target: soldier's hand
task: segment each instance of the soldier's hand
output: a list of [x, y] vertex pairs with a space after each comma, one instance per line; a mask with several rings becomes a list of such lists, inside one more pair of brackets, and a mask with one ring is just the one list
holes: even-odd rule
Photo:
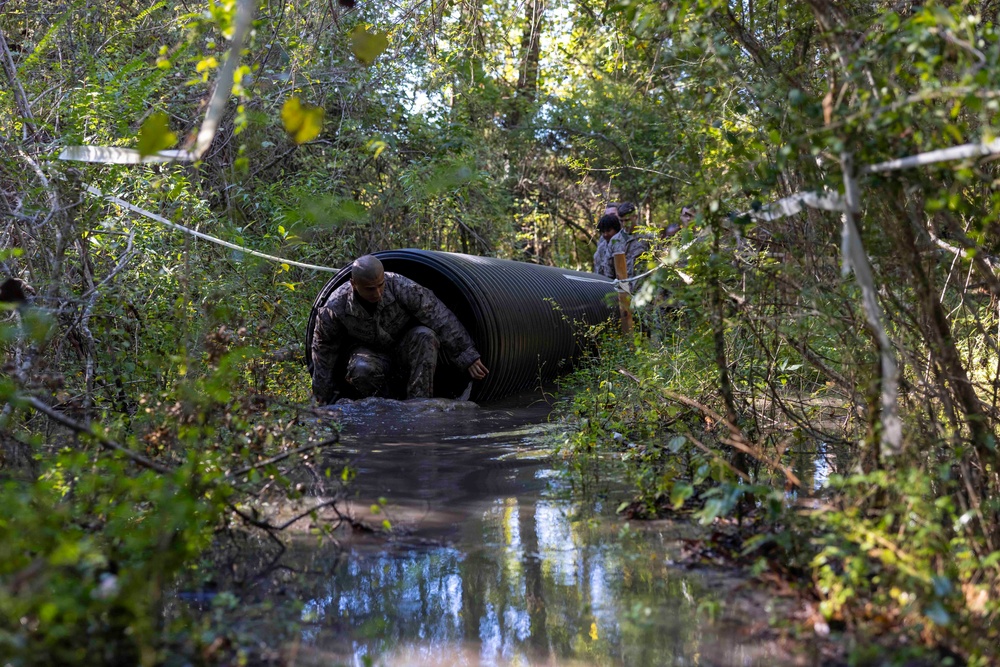
[[470, 365], [467, 370], [471, 377], [476, 380], [481, 380], [485, 378], [489, 372], [486, 366], [483, 364], [481, 359], [478, 359]]

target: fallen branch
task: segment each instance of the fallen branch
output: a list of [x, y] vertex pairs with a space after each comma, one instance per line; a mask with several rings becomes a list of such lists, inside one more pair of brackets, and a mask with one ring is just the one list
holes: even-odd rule
[[685, 433], [684, 437], [701, 450], [709, 455], [748, 484], [752, 482], [748, 474], [738, 469], [727, 461], [717, 452], [698, 440], [689, 433]]
[[339, 443], [339, 436], [335, 436], [326, 440], [282, 453], [269, 458], [252, 465], [225, 474], [227, 478], [239, 477], [252, 471], [281, 461], [292, 456], [319, 448]]
[[[719, 442], [749, 455], [773, 469], [782, 473], [789, 484], [797, 487], [801, 487], [801, 482], [795, 474], [780, 462], [767, 456], [748, 440], [738, 427], [709, 407], [699, 402], [665, 388], [660, 388], [660, 391], [665, 397], [688, 406], [708, 416], [717, 422], [724, 424], [729, 428], [732, 438], [720, 438]], [[623, 369], [619, 369], [620, 373], [639, 383], [638, 378]], [[707, 447], [693, 439], [690, 435], [686, 435], [692, 442], [701, 448]]]
[[[169, 474], [173, 472], [172, 468], [160, 464], [112, 440], [92, 427], [72, 419], [57, 411], [39, 399], [33, 396], [28, 398], [29, 405], [58, 423], [69, 428], [75, 432], [91, 436], [107, 449], [120, 453], [142, 467], [164, 474]], [[279, 454], [249, 466], [227, 473], [226, 478], [238, 477], [253, 470], [270, 465], [299, 454], [339, 442], [339, 435], [317, 443]]]
[[275, 527], [278, 530], [284, 530], [305, 517], [322, 508], [333, 506], [339, 520], [343, 522], [343, 518], [339, 510], [335, 506], [340, 499], [338, 498], [333, 498], [319, 503], [316, 505], [293, 517], [287, 521]]

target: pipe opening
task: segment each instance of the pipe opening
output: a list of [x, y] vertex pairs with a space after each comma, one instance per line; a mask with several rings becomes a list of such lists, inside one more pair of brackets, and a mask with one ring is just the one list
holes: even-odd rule
[[[571, 368], [581, 349], [577, 327], [598, 324], [616, 316], [611, 297], [615, 294], [613, 283], [593, 274], [500, 259], [434, 251], [403, 249], [372, 253], [383, 262], [385, 270], [402, 275], [433, 291], [467, 329], [490, 372], [485, 380], [473, 383], [470, 400], [487, 402], [544, 385]], [[333, 277], [318, 294], [311, 311], [306, 333], [307, 364], [312, 371], [311, 349], [312, 333], [318, 310], [337, 287], [349, 280], [349, 265]], [[456, 398], [468, 384], [464, 369], [440, 368], [435, 380], [435, 395]]]

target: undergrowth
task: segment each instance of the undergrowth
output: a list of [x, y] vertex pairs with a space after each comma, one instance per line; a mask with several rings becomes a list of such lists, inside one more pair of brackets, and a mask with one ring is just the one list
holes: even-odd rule
[[997, 659], [1000, 571], [1000, 554], [978, 529], [977, 511], [961, 505], [960, 480], [947, 460], [931, 466], [919, 457], [890, 459], [884, 469], [861, 471], [858, 449], [842, 451], [828, 480], [815, 491], [792, 484], [788, 475], [802, 459], [791, 446], [783, 452], [758, 448], [750, 466], [738, 468], [737, 449], [726, 444], [731, 430], [716, 419], [720, 401], [699, 349], [696, 331], [654, 341], [642, 333], [626, 340], [610, 331], [597, 332], [598, 353], [566, 380], [574, 393], [560, 408], [567, 427], [561, 448], [572, 473], [580, 478], [594, 469], [595, 458], [614, 459], [634, 489], [634, 500], [620, 504], [619, 513], [627, 520], [666, 518], [706, 525], [706, 549], [757, 576], [781, 576], [814, 610], [815, 632], [849, 631], [856, 640], [854, 658], [861, 664], [874, 659], [904, 662], [910, 659], [986, 665]]

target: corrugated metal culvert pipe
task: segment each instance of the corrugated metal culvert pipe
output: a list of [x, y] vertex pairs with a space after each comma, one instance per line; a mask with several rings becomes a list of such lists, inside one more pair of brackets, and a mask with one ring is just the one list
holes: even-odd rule
[[[470, 333], [490, 372], [486, 380], [474, 383], [470, 400], [486, 402], [536, 387], [553, 379], [570, 368], [572, 361], [582, 351], [578, 333], [581, 325], [598, 324], [615, 315], [613, 283], [594, 274], [486, 257], [411, 249], [375, 252], [387, 271], [398, 273], [432, 290], [455, 314]], [[312, 333], [318, 309], [335, 289], [350, 279], [349, 265], [327, 283], [316, 298], [310, 316], [306, 334], [307, 359], [310, 370]]]

